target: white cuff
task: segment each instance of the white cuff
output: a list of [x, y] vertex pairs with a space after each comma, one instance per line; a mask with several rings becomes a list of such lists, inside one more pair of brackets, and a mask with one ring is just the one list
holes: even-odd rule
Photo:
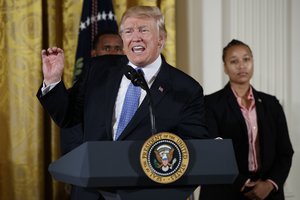
[[42, 94], [43, 96], [53, 89], [61, 80], [57, 81], [59, 82], [52, 83], [46, 86], [45, 82], [43, 80], [43, 85], [41, 89]]

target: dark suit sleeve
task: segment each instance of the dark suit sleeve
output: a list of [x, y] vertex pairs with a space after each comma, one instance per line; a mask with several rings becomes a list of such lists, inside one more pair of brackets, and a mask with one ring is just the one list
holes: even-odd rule
[[205, 111], [206, 123], [208, 128], [208, 132], [210, 136], [210, 137], [214, 138], [218, 137], [222, 137], [219, 134], [219, 130], [218, 125], [216, 120], [216, 116], [215, 118], [214, 114], [213, 110], [212, 110], [207, 102], [208, 101], [207, 97], [204, 98], [205, 104]]
[[79, 81], [75, 83], [71, 89], [67, 90], [63, 82], [64, 81], [59, 82], [53, 89], [44, 95], [42, 95], [41, 86], [38, 92], [37, 96], [40, 102], [44, 108], [58, 126], [62, 128], [74, 126], [75, 125], [82, 121], [83, 114], [83, 105], [84, 93], [85, 89], [84, 89], [87, 78], [89, 66], [87, 66], [79, 79]]
[[37, 96], [40, 102], [44, 108], [51, 117], [55, 122], [57, 125], [61, 127], [63, 125], [64, 119], [66, 115], [68, 104], [68, 93], [62, 81], [61, 81], [50, 91], [47, 94], [43, 95], [40, 88], [37, 94]]
[[[189, 133], [190, 138], [200, 138], [202, 139], [209, 138], [207, 130], [207, 128], [205, 120], [205, 113], [204, 102], [203, 91], [201, 87], [202, 86], [199, 86], [194, 94], [193, 94], [189, 97], [189, 101], [187, 102], [183, 108], [181, 116], [180, 125], [179, 123], [178, 129], [179, 133]], [[181, 137], [186, 138], [186, 135], [182, 135]]]
[[288, 176], [291, 167], [292, 161], [292, 157], [294, 152], [292, 146], [289, 136], [287, 123], [285, 115], [281, 105], [280, 104], [279, 102], [275, 97], [272, 104], [273, 105], [272, 109], [273, 113], [273, 119], [275, 123], [276, 127], [274, 131], [276, 132], [276, 143], [275, 150], [276, 154], [274, 163], [271, 168], [266, 178], [268, 178], [274, 181], [278, 186], [282, 188]]

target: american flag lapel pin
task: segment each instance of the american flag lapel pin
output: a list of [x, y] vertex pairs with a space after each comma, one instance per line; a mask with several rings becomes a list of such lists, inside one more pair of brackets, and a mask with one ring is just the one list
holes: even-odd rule
[[158, 89], [161, 93], [164, 92], [164, 88], [161, 86], [160, 85]]

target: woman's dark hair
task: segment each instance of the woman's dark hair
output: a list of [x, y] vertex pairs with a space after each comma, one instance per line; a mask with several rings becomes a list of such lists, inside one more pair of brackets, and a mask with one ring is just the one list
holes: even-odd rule
[[252, 52], [249, 46], [241, 41], [234, 39], [230, 41], [223, 49], [222, 59], [225, 64], [225, 60], [226, 54], [229, 48], [234, 47], [232, 46], [237, 46], [241, 45], [247, 47], [249, 50], [251, 54], [252, 57]]

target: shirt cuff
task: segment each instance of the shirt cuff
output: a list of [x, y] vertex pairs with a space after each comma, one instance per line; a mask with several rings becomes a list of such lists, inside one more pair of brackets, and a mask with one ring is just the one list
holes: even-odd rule
[[270, 179], [265, 180], [271, 183], [272, 183], [273, 187], [274, 185], [274, 190], [277, 191], [278, 191], [278, 186], [275, 182]]
[[53, 89], [61, 80], [57, 81], [59, 82], [52, 83], [46, 86], [45, 82], [43, 80], [43, 85], [41, 89], [42, 94], [43, 96]]
[[244, 184], [240, 191], [243, 192], [244, 188], [245, 190], [246, 184], [248, 184], [251, 180], [252, 179], [247, 179], [247, 180]]

